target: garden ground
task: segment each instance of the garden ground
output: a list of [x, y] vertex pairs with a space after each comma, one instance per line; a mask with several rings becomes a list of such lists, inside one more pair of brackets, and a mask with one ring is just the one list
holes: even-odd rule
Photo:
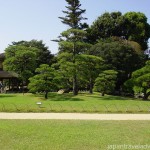
[[[41, 95], [25, 94], [26, 95], [20, 94], [0, 94], [0, 111], [3, 112], [71, 112], [92, 113], [150, 113], [150, 101], [144, 101], [140, 99], [129, 98], [127, 97], [113, 96], [107, 95], [103, 97], [98, 93], [91, 94], [85, 93], [80, 93], [79, 95], [75, 96], [73, 96], [70, 92], [69, 94], [65, 94], [49, 93], [49, 99], [47, 100], [44, 99], [42, 93]], [[37, 106], [37, 102], [41, 102], [42, 104], [41, 106]]]
[[76, 149], [83, 150], [107, 150], [110, 145], [133, 145], [131, 146], [138, 145], [150, 145], [149, 137], [150, 133], [150, 121], [88, 121], [74, 120], [76, 121], [70, 120], [0, 120], [0, 146], [2, 150], [43, 150], [78, 150]]

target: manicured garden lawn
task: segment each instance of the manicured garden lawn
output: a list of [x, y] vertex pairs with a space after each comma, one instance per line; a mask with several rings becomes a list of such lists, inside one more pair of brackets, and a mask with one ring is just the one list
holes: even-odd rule
[[[115, 96], [111, 96], [107, 95], [103, 97], [101, 96], [97, 93], [91, 94], [93, 95], [86, 93], [82, 93], [77, 96], [73, 96], [72, 94], [64, 94], [60, 95], [56, 93], [49, 93], [49, 99], [45, 100], [42, 95], [24, 94], [26, 95], [20, 94], [0, 94], [0, 111], [7, 112], [83, 112], [96, 113], [94, 112], [103, 113], [149, 113], [150, 111], [150, 101], [145, 101], [138, 99], [134, 99], [125, 97]], [[41, 103], [42, 101], [42, 106], [38, 107], [36, 103], [40, 101]]]
[[106, 150], [108, 145], [119, 144], [119, 145], [123, 144], [130, 145], [135, 145], [142, 144], [140, 145], [150, 144], [149, 138], [150, 132], [150, 121], [76, 121], [60, 120], [62, 121], [52, 120], [0, 120], [0, 148], [3, 150]]

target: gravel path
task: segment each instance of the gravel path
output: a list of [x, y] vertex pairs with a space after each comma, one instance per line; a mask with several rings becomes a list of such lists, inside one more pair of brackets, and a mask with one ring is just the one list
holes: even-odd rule
[[150, 114], [91, 114], [75, 113], [0, 113], [0, 119], [59, 119], [76, 120], [150, 120]]

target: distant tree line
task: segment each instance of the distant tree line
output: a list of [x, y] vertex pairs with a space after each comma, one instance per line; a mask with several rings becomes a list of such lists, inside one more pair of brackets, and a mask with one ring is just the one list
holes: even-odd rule
[[100, 16], [90, 25], [84, 22], [88, 18], [82, 17], [86, 10], [81, 8], [80, 0], [66, 0], [67, 4], [66, 8], [63, 12], [65, 16], [60, 18], [63, 24], [67, 24], [68, 29], [62, 32], [58, 38], [59, 39], [53, 40], [59, 43], [59, 47], [57, 55], [52, 55], [51, 53], [42, 41], [35, 40], [14, 42], [5, 49], [6, 60], [5, 58], [4, 66], [5, 70], [9, 70], [14, 71], [19, 74], [21, 85], [28, 85], [29, 90], [32, 92], [45, 92], [45, 98], [48, 98], [48, 91], [56, 91], [63, 88], [66, 92], [73, 91], [73, 95], [77, 95], [79, 90], [89, 90], [89, 93], [93, 93], [93, 89], [103, 94], [101, 95], [110, 94], [132, 94], [137, 91], [137, 90], [133, 90], [138, 87], [139, 91], [145, 93], [144, 99], [147, 99], [149, 94], [149, 85], [150, 81], [148, 68], [149, 62], [145, 63], [148, 59], [144, 54], [144, 50], [148, 49], [148, 40], [150, 36], [150, 26], [147, 21], [147, 17], [141, 12], [127, 12], [125, 15], [120, 12], [106, 12]]

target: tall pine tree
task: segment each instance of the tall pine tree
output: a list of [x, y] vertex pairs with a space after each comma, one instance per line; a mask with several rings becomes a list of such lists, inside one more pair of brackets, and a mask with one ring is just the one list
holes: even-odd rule
[[67, 15], [64, 17], [59, 17], [63, 23], [69, 26], [69, 29], [61, 34], [60, 39], [59, 46], [60, 52], [64, 52], [64, 51], [72, 54], [72, 63], [73, 63], [75, 68], [74, 68], [73, 83], [73, 94], [76, 95], [78, 94], [78, 83], [77, 74], [77, 70], [75, 66], [76, 60], [76, 55], [80, 54], [85, 50], [87, 46], [84, 42], [84, 40], [86, 33], [83, 29], [87, 27], [87, 25], [86, 23], [82, 23], [82, 19], [83, 20], [87, 19], [81, 16], [83, 15], [81, 14], [85, 13], [86, 10], [84, 9], [80, 9], [81, 5], [79, 0], [66, 0], [66, 1], [68, 4], [68, 6], [66, 6], [67, 10], [62, 12]]
[[79, 8], [81, 7], [80, 1], [78, 0], [66, 0], [66, 1], [68, 4], [68, 6], [66, 6], [67, 10], [65, 11], [61, 11], [67, 15], [64, 17], [58, 17], [63, 21], [61, 22], [67, 25], [71, 28], [76, 29], [82, 29], [88, 26], [87, 25], [86, 23], [81, 23], [82, 20], [86, 20], [87, 18], [82, 17], [82, 14], [85, 13], [86, 10], [84, 9]]

